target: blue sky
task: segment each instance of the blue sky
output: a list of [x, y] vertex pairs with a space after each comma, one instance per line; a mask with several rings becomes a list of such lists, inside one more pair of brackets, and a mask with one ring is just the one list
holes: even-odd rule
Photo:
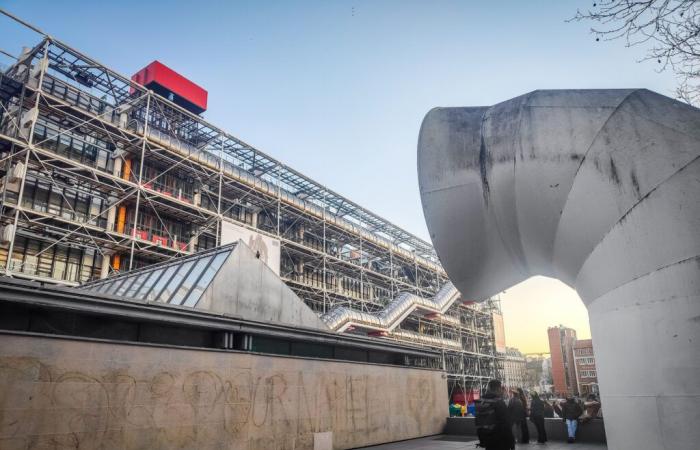
[[[415, 157], [418, 128], [425, 113], [434, 106], [467, 105], [490, 105], [538, 88], [646, 87], [671, 95], [675, 83], [671, 74], [657, 74], [653, 63], [638, 64], [640, 49], [625, 49], [622, 42], [596, 42], [588, 32], [589, 24], [564, 23], [579, 7], [587, 7], [589, 2], [368, 1], [252, 2], [143, 2], [0, 1], [5, 8], [118, 71], [129, 75], [156, 58], [205, 87], [211, 96], [206, 118], [264, 151], [422, 237], [427, 238], [417, 190]], [[19, 54], [16, 28], [3, 19], [0, 23], [0, 48]], [[35, 39], [26, 34], [25, 46]]]
[[[421, 211], [416, 174], [416, 140], [422, 118], [431, 107], [490, 105], [539, 88], [609, 88], [644, 87], [672, 96], [675, 82], [671, 73], [656, 74], [654, 63], [636, 63], [643, 55], [642, 49], [626, 49], [623, 42], [597, 42], [589, 33], [590, 24], [564, 23], [577, 9], [589, 7], [589, 1], [351, 1], [263, 1], [136, 2], [128, 1], [0, 1], [1, 6], [127, 76], [156, 58], [209, 90], [208, 119], [247, 142], [423, 238], [428, 237]], [[0, 18], [0, 48], [18, 55], [21, 45], [31, 45], [38, 39]]]

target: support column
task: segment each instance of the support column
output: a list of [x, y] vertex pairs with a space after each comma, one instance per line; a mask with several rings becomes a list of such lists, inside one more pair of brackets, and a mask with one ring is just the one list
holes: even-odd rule
[[100, 279], [104, 279], [104, 278], [108, 277], [109, 273], [111, 256], [108, 253], [104, 252], [102, 258], [101, 268], [100, 275]]
[[682, 449], [697, 448], [700, 437], [700, 410], [697, 405], [700, 401], [700, 278], [700, 258], [694, 258], [661, 269], [611, 291], [588, 304], [588, 309], [603, 411], [607, 421], [613, 426], [606, 426], [607, 442], [617, 443], [615, 448]]
[[198, 243], [199, 235], [199, 230], [196, 228], [192, 230], [192, 235], [188, 243], [188, 250], [193, 253], [196, 251]]
[[[134, 209], [134, 218], [132, 226], [129, 232], [131, 239], [131, 249], [129, 259], [128, 270], [132, 269], [135, 250], [135, 237], [136, 227], [138, 223], [139, 209], [143, 187], [142, 182], [147, 140], [149, 133], [150, 107], [153, 93], [150, 90], [147, 94], [146, 103], [146, 108], [144, 118], [144, 127], [143, 136], [139, 161], [139, 171], [137, 180], [138, 186], [135, 208]], [[128, 166], [129, 176], [131, 171], [131, 160], [127, 160], [125, 163], [125, 177]]]
[[223, 188], [223, 183], [224, 177], [223, 173], [224, 157], [223, 158], [225, 143], [223, 134], [220, 138], [220, 147], [218, 164], [219, 168], [218, 175], [217, 209], [216, 229], [215, 232], [216, 246], [220, 246], [221, 242], [223, 230], [223, 214], [221, 204], [222, 204]]
[[[117, 208], [114, 204], [108, 208], [106, 220], [107, 220], [106, 227], [107, 231], [115, 231], [116, 216]], [[109, 205], [116, 201], [116, 198], [112, 197], [108, 197]]]
[[251, 208], [251, 225], [253, 228], [257, 228], [258, 226], [258, 222], [259, 210], [256, 208]]
[[299, 277], [298, 281], [302, 281], [303, 279], [304, 273], [304, 269], [305, 265], [304, 260], [300, 258], [300, 259], [295, 262], [295, 272]]
[[201, 206], [201, 188], [200, 188], [196, 190], [195, 189], [193, 196], [193, 204], [198, 207]]
[[[109, 196], [107, 200], [111, 206], [109, 208], [107, 212], [107, 223], [106, 227], [107, 231], [115, 231], [116, 218], [117, 212], [118, 207], [114, 204], [118, 198]], [[119, 156], [114, 159], [114, 163], [112, 173], [114, 176], [121, 177], [123, 159]]]
[[119, 121], [118, 123], [119, 127], [123, 129], [127, 129], [128, 121], [128, 112], [124, 111], [125, 112], [120, 112], [119, 117]]
[[304, 241], [305, 231], [305, 227], [303, 223], [299, 223], [296, 228], [296, 236], [299, 242], [303, 242]]
[[[200, 231], [198, 227], [193, 227], [190, 238], [188, 242], [188, 251], [192, 252], [192, 253], [196, 251], [198, 243]], [[199, 186], [194, 192], [193, 197], [193, 204], [198, 207], [201, 206], [201, 194], [203, 187]]]
[[[20, 135], [26, 130], [27, 149], [23, 163], [25, 168], [29, 166], [29, 160], [33, 147], [34, 130], [38, 116], [39, 101], [42, 94], [39, 90], [35, 95], [34, 107], [25, 115], [21, 116], [22, 120], [19, 131]], [[37, 80], [37, 86], [41, 87], [48, 64], [48, 53], [50, 41], [48, 38], [44, 41], [43, 48], [43, 55], [42, 59], [32, 71], [30, 78]], [[15, 211], [13, 223], [13, 234], [8, 251], [8, 262], [5, 269], [6, 275], [10, 275], [12, 258], [14, 248], [16, 231], [18, 227], [19, 217], [19, 206]], [[18, 205], [21, 205], [26, 181], [26, 170], [21, 178], [18, 196]]]

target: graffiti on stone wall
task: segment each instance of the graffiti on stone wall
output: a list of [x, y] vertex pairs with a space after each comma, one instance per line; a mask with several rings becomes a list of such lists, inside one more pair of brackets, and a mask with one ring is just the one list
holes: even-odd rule
[[[206, 370], [164, 370], [155, 364], [149, 367], [102, 367], [98, 362], [95, 369], [68, 367], [47, 363], [35, 358], [0, 358], [0, 436], [7, 439], [24, 439], [30, 448], [105, 448], [117, 445], [127, 448], [199, 448], [224, 443], [241, 443], [241, 447], [256, 449], [296, 449], [313, 448], [313, 432], [333, 431], [337, 445], [357, 446], [357, 442], [379, 442], [392, 439], [392, 416], [402, 414], [401, 427], [428, 434], [434, 427], [435, 384], [430, 372], [391, 380], [382, 373], [365, 374], [295, 370], [274, 370], [269, 367], [261, 368]], [[403, 380], [405, 385], [391, 386]]]

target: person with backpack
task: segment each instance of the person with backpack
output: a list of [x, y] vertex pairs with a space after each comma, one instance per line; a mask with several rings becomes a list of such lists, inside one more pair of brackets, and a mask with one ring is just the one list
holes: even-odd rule
[[547, 437], [544, 423], [545, 413], [545, 402], [542, 401], [537, 393], [533, 391], [531, 394], [530, 419], [536, 427], [538, 436], [537, 443], [544, 443], [547, 441]]
[[480, 399], [475, 402], [475, 410], [476, 408], [475, 421], [479, 442], [477, 445], [488, 450], [510, 450], [514, 448], [515, 443], [511, 428], [511, 423], [507, 407], [502, 396], [502, 383], [498, 380], [494, 379], [489, 381], [487, 388], [487, 392]]
[[569, 394], [561, 407], [563, 419], [567, 427], [568, 438], [567, 442], [571, 443], [575, 442], [575, 436], [577, 429], [579, 418], [583, 412], [581, 405], [577, 402], [573, 396]]

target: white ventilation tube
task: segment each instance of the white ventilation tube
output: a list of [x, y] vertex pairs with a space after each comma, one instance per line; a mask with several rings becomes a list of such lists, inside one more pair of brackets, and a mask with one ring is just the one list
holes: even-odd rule
[[466, 298], [485, 299], [535, 274], [557, 278], [576, 289], [589, 311], [608, 441], [610, 449], [692, 449], [700, 443], [700, 248], [700, 110], [646, 90], [559, 91], [536, 91], [491, 107], [434, 109], [427, 114], [421, 129], [418, 147], [418, 173], [425, 217], [436, 250], [453, 283]]

